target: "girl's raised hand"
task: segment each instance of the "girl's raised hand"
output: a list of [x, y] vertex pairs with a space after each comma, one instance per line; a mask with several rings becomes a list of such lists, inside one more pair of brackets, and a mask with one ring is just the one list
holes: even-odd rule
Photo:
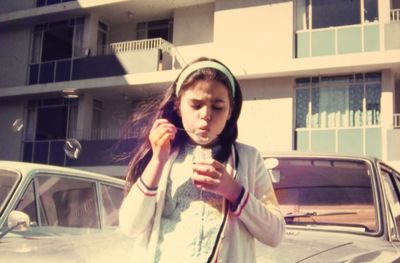
[[170, 155], [171, 150], [171, 146], [170, 141], [174, 139], [177, 131], [176, 127], [172, 124], [166, 119], [157, 119], [153, 124], [148, 137], [152, 148], [153, 154], [153, 158], [155, 158], [159, 161], [165, 163], [168, 159]]

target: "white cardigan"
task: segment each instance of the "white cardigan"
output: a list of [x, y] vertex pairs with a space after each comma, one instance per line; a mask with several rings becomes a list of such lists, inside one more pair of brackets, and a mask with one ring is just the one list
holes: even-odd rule
[[[278, 245], [284, 236], [285, 228], [285, 222], [281, 213], [276, 204], [276, 200], [272, 185], [271, 179], [267, 172], [260, 154], [255, 148], [236, 142], [235, 146], [239, 157], [238, 169], [233, 169], [233, 177], [243, 186], [245, 190], [235, 211], [225, 206], [225, 220], [221, 227], [221, 233], [217, 240], [211, 262], [247, 263], [256, 262], [255, 255], [255, 245], [254, 238], [265, 244], [274, 247]], [[165, 167], [157, 190], [149, 189], [139, 180], [134, 184], [122, 204], [119, 215], [120, 230], [130, 236], [135, 237], [134, 258], [141, 262], [149, 262], [153, 263], [159, 235], [160, 222], [163, 210], [167, 180], [172, 163], [178, 154], [174, 151]], [[235, 151], [233, 150], [229, 163], [234, 163], [235, 157]], [[233, 167], [227, 167], [228, 171]]]

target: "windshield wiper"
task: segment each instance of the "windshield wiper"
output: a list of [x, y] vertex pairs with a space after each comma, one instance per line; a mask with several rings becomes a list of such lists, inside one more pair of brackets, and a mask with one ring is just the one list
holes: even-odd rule
[[286, 219], [290, 219], [304, 217], [324, 216], [345, 215], [357, 214], [357, 212], [346, 212], [340, 211], [332, 212], [318, 213], [314, 211], [315, 212], [308, 212], [293, 214], [295, 213], [290, 213], [285, 215], [284, 218]]
[[[355, 211], [346, 212], [342, 211], [336, 211], [330, 212], [320, 213], [313, 211], [314, 212], [294, 213], [289, 213], [284, 216], [285, 220], [287, 224], [294, 224], [295, 222], [295, 218], [311, 218], [312, 221], [317, 224], [326, 224], [331, 225], [331, 224], [335, 225], [342, 226], [342, 225], [347, 227], [350, 226], [359, 228], [363, 228], [364, 230], [368, 232], [372, 232], [372, 231], [368, 226], [354, 223], [318, 223], [314, 218], [314, 217], [325, 216], [348, 215], [355, 215], [359, 213]], [[305, 223], [306, 222], [296, 222], [300, 224]]]

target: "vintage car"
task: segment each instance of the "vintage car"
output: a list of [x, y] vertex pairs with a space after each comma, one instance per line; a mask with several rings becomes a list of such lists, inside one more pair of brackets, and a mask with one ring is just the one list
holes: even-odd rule
[[305, 262], [400, 262], [400, 205], [399, 201], [400, 173], [378, 159], [364, 156], [351, 156], [327, 154], [304, 154], [291, 152], [287, 153], [264, 154], [265, 164], [272, 178], [275, 191], [287, 224], [285, 240], [276, 248], [270, 248], [257, 243], [258, 262]]
[[123, 198], [124, 180], [104, 175], [61, 167], [38, 164], [20, 162], [0, 161], [0, 238], [13, 227], [17, 227], [10, 223], [17, 217], [17, 221], [25, 216], [29, 221], [29, 231], [21, 232], [21, 236], [30, 233], [40, 235], [77, 234], [91, 232], [98, 230], [115, 229], [118, 225], [118, 211]]
[[116, 231], [118, 224], [118, 211], [123, 199], [125, 181], [114, 177], [79, 170], [47, 165], [20, 162], [0, 161], [0, 262], [36, 262], [40, 263], [53, 262], [108, 262], [128, 260], [130, 256], [131, 240]]

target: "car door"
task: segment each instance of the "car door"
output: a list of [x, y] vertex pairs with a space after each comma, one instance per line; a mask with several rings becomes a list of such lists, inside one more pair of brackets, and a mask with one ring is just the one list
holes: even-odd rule
[[388, 224], [388, 238], [396, 247], [400, 247], [400, 231], [399, 233], [400, 227], [400, 176], [397, 172], [382, 164], [380, 166], [380, 173], [382, 177], [384, 192], [387, 201], [386, 205], [387, 207], [386, 211], [388, 211], [386, 217]]
[[40, 173], [35, 175], [28, 185], [24, 194], [17, 205], [16, 209], [24, 212], [28, 214], [30, 218], [32, 226], [49, 226], [72, 227], [100, 228], [100, 218], [96, 190], [96, 185], [94, 181], [84, 180], [51, 173]]
[[121, 187], [94, 180], [53, 173], [38, 173], [33, 178], [28, 185], [22, 197], [19, 201], [16, 209], [26, 213], [30, 216], [32, 226], [72, 227], [75, 228], [89, 228], [98, 229], [108, 227], [116, 227], [118, 224], [118, 210], [123, 198], [123, 190], [121, 185]]

